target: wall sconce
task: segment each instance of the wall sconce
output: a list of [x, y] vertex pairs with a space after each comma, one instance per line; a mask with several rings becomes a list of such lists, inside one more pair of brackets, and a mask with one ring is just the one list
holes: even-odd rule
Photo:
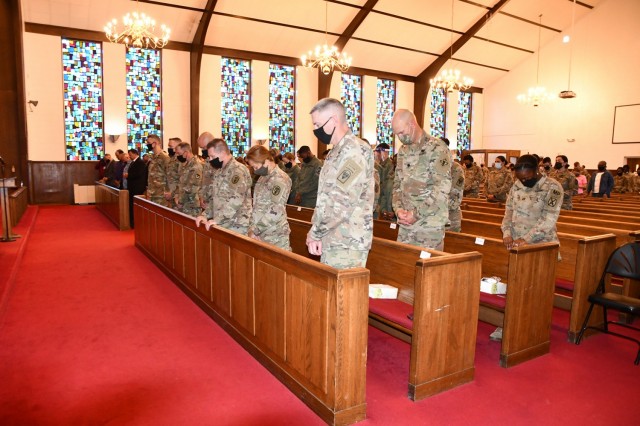
[[30, 100], [28, 101], [29, 111], [32, 112], [33, 112], [33, 110], [32, 106], [36, 108], [39, 102], [36, 100]]
[[119, 139], [120, 135], [108, 135], [109, 140], [113, 143], [114, 143]]

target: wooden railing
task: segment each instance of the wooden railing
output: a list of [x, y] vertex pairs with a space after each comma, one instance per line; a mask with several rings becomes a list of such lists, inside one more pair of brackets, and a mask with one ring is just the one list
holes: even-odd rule
[[11, 221], [11, 226], [16, 226], [20, 220], [22, 216], [26, 210], [28, 205], [28, 192], [27, 187], [21, 187], [9, 193], [9, 206]]
[[278, 248], [214, 226], [208, 231], [203, 227], [196, 228], [193, 218], [136, 196], [134, 201], [136, 246], [164, 271], [184, 292], [296, 395], [329, 424], [350, 424], [366, 418], [366, 371], [368, 327], [367, 323], [369, 271], [363, 268], [338, 270]]
[[129, 205], [129, 192], [126, 190], [120, 190], [104, 184], [100, 182], [96, 182], [95, 187], [95, 204], [97, 209], [103, 213], [106, 217], [112, 221], [119, 230], [130, 230]]

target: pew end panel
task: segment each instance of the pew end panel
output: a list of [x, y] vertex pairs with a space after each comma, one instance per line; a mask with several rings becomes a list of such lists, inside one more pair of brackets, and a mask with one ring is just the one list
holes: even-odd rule
[[129, 194], [128, 190], [120, 190], [107, 185], [101, 182], [95, 182], [95, 207], [101, 212], [120, 230], [130, 230], [129, 205]]
[[[136, 196], [135, 204], [136, 216], [136, 246], [164, 271], [180, 288], [228, 333], [328, 424], [351, 424], [366, 418], [366, 382], [368, 290], [369, 272], [362, 267], [341, 271], [278, 248], [217, 227], [207, 230], [202, 226], [196, 228], [194, 219]], [[172, 255], [167, 259], [167, 244], [172, 247]], [[164, 235], [155, 238], [147, 234]]]

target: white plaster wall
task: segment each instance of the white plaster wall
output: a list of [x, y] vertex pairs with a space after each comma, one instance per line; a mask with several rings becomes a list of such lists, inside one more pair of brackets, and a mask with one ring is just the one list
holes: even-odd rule
[[[483, 148], [500, 149], [520, 149], [523, 153], [532, 152], [553, 158], [557, 154], [566, 154], [571, 162], [578, 161], [594, 169], [598, 161], [605, 160], [611, 168], [622, 164], [625, 156], [640, 155], [640, 144], [612, 144], [614, 106], [640, 103], [640, 79], [637, 74], [640, 67], [640, 34], [638, 30], [640, 19], [640, 0], [610, 0], [602, 2], [575, 25], [571, 87], [577, 94], [576, 98], [568, 100], [558, 99], [553, 103], [535, 108], [518, 104], [515, 97], [535, 83], [536, 56], [532, 57], [484, 91]], [[569, 46], [561, 42], [563, 34], [558, 34], [551, 42], [542, 47], [540, 61], [540, 84], [555, 94], [567, 89]]]
[[302, 145], [307, 145], [316, 156], [316, 139], [313, 133], [313, 127], [311, 117], [309, 112], [318, 100], [318, 80], [317, 69], [312, 69], [301, 66], [296, 66], [296, 91], [295, 95], [296, 133], [296, 152]]
[[[251, 145], [257, 144], [257, 139], [269, 139], [269, 62], [253, 60], [251, 62], [251, 127]], [[273, 141], [268, 141], [269, 147], [274, 146]]]
[[[126, 49], [124, 45], [109, 43], [102, 43], [104, 55], [103, 54], [104, 110], [105, 152], [111, 154], [115, 159], [115, 151], [119, 149], [127, 151], [126, 87]], [[111, 141], [110, 135], [117, 136], [117, 141]]]
[[166, 146], [170, 138], [178, 137], [185, 141], [189, 142], [191, 132], [190, 113], [190, 86], [189, 82], [190, 68], [190, 53], [188, 52], [170, 50], [164, 49], [161, 54], [162, 74], [162, 97], [163, 131], [163, 140]]
[[377, 145], [376, 117], [377, 115], [377, 78], [372, 76], [363, 76], [362, 89], [362, 121], [361, 125], [362, 131], [361, 136], [369, 141], [370, 144]]
[[217, 137], [221, 137], [221, 57], [217, 55], [203, 55], [201, 63], [199, 109], [200, 113], [199, 118], [199, 134], [206, 131], [210, 132]]
[[[403, 81], [397, 81], [396, 86], [396, 109], [407, 109], [413, 112], [414, 108], [414, 83]], [[394, 139], [394, 153], [401, 147], [401, 143], [396, 136]], [[424, 121], [427, 123], [430, 121]]]

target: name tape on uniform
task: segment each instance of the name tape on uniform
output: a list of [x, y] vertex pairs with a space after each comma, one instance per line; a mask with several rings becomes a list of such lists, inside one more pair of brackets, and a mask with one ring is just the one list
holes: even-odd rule
[[395, 229], [397, 228], [397, 224], [395, 223], [391, 223], [390, 226], [391, 229]]
[[484, 238], [476, 237], [475, 242], [476, 245], [484, 245], [485, 241], [485, 239]]
[[421, 259], [429, 259], [431, 257], [431, 253], [425, 251], [421, 251], [420, 256]]

